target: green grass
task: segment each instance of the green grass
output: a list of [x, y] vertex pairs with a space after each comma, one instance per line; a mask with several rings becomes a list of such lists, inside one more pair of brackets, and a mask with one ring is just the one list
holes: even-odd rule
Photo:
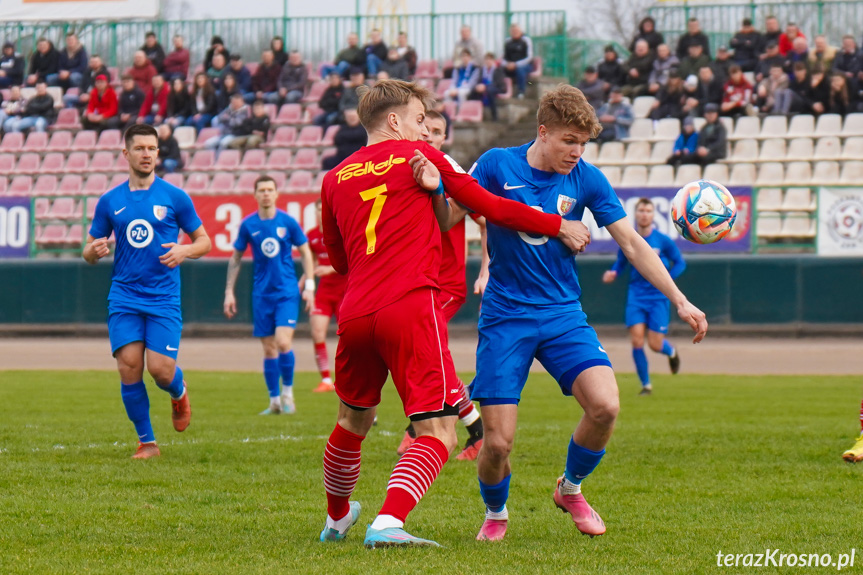
[[[848, 553], [859, 540], [863, 466], [844, 464], [839, 455], [852, 444], [861, 389], [858, 378], [657, 376], [653, 397], [639, 397], [633, 376], [620, 377], [622, 411], [605, 460], [585, 484], [585, 494], [607, 523], [609, 533], [595, 540], [582, 536], [551, 501], [552, 487], [564, 464], [567, 440], [581, 411], [573, 399], [562, 399], [549, 376], [533, 375], [524, 395], [514, 456], [507, 541], [496, 544], [474, 542], [483, 511], [473, 464], [452, 460], [408, 521], [408, 530], [441, 543], [444, 549], [364, 550], [362, 541], [365, 525], [379, 509], [405, 421], [392, 386], [388, 387], [376, 426], [364, 443], [363, 471], [354, 496], [364, 506], [360, 523], [343, 544], [324, 545], [316, 541], [326, 513], [321, 468], [322, 448], [335, 420], [336, 397], [309, 392], [317, 382], [312, 374], [297, 375], [298, 416], [257, 417], [266, 404], [264, 386], [258, 374], [189, 373], [194, 422], [183, 435], [171, 430], [168, 397], [149, 383], [153, 423], [164, 454], [157, 460], [131, 461], [135, 436], [122, 408], [116, 375], [108, 372], [0, 372], [0, 573], [345, 573], [738, 573], [748, 568], [717, 568], [716, 553], [757, 553], [773, 547], [788, 553]], [[863, 553], [857, 550], [855, 570], [860, 571]]]

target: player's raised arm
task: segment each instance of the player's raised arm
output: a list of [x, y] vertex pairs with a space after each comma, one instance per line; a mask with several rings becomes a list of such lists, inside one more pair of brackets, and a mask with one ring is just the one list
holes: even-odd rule
[[686, 299], [685, 295], [680, 291], [660, 258], [630, 224], [626, 217], [605, 226], [619, 246], [628, 260], [639, 273], [666, 296], [677, 309], [679, 317], [691, 326], [696, 333], [693, 342], [697, 343], [701, 341], [707, 333], [708, 325], [705, 314]]

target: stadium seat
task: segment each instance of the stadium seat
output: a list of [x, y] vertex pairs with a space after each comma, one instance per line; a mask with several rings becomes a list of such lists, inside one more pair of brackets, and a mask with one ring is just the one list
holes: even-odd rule
[[[784, 184], [784, 171], [783, 164], [776, 162], [767, 162], [760, 165], [755, 183], [756, 186], [780, 186]], [[752, 185], [752, 181], [749, 182], [742, 185]]]
[[314, 102], [318, 102], [325, 91], [328, 85], [327, 81], [321, 81], [317, 82], [314, 82], [309, 89], [308, 94], [302, 98], [302, 102], [307, 103]]
[[679, 187], [691, 182], [701, 179], [701, 173], [702, 169], [700, 165], [694, 164], [683, 164], [677, 168], [674, 183], [674, 187]]
[[51, 125], [49, 129], [54, 130], [74, 130], [82, 128], [79, 115], [77, 108], [63, 108], [59, 110], [57, 118], [53, 125]]
[[437, 83], [434, 91], [435, 95], [439, 100], [443, 100], [444, 97], [447, 90], [451, 87], [452, 81], [451, 79], [440, 79]]
[[774, 138], [784, 138], [788, 130], [788, 124], [786, 116], [771, 115], [764, 118], [763, 124], [760, 131], [759, 137], [763, 139]]
[[83, 176], [76, 174], [65, 174], [61, 179], [58, 188], [58, 194], [63, 195], [81, 195], [83, 188]]
[[468, 100], [461, 105], [454, 119], [455, 121], [460, 122], [481, 123], [483, 120], [484, 107], [482, 101], [478, 100]]
[[420, 79], [428, 78], [438, 80], [441, 76], [440, 66], [436, 60], [421, 60], [417, 62], [415, 74], [415, 78]]
[[99, 151], [94, 154], [90, 162], [89, 168], [91, 172], [104, 172], [108, 173], [113, 171], [114, 163], [115, 162], [113, 153], [108, 151]]
[[83, 173], [88, 171], [89, 167], [89, 156], [87, 152], [79, 152], [75, 151], [68, 155], [64, 171], [68, 173]]
[[843, 149], [839, 137], [835, 136], [826, 136], [818, 139], [815, 144], [814, 152], [809, 157], [815, 160], [837, 160], [841, 158]]
[[45, 149], [48, 152], [55, 151], [64, 152], [72, 149], [73, 136], [72, 132], [63, 130], [52, 133]]
[[210, 194], [221, 195], [229, 194], [234, 192], [234, 178], [233, 174], [225, 172], [216, 172], [213, 176], [208, 189]]
[[70, 248], [81, 247], [84, 241], [84, 234], [82, 224], [74, 224], [69, 227], [64, 243], [64, 247]]
[[504, 80], [505, 90], [497, 95], [497, 98], [504, 99], [511, 99], [513, 96], [513, 82], [511, 77], [505, 77]]
[[[311, 123], [316, 117], [322, 113], [320, 108], [316, 102], [313, 102], [306, 105], [303, 116], [303, 123]], [[274, 120], [271, 120], [271, 123], [274, 123]]]
[[[702, 117], [695, 117], [693, 120], [694, 127], [696, 132], [700, 132], [706, 123], [706, 119]], [[731, 137], [733, 126], [733, 122], [731, 126], [732, 129], [728, 129], [728, 125], [726, 125], [727, 131], [728, 136]]]
[[[232, 149], [227, 149], [220, 152], [214, 163], [213, 168], [220, 171], [232, 171], [238, 169], [240, 164], [240, 150]], [[205, 169], [199, 166], [198, 165], [195, 169]], [[196, 156], [201, 153], [197, 151]]]
[[815, 236], [815, 221], [811, 218], [809, 213], [805, 212], [788, 212], [783, 219], [781, 233], [779, 234], [783, 237], [810, 238]]
[[296, 170], [291, 175], [288, 181], [285, 189], [287, 193], [303, 193], [311, 190], [313, 179], [312, 173], [305, 170]]
[[240, 172], [236, 185], [236, 192], [243, 194], [254, 192], [254, 186], [255, 182], [260, 175], [258, 172]]
[[312, 190], [319, 193], [322, 190], [323, 180], [326, 175], [327, 171], [321, 171], [317, 173], [317, 174], [312, 184]]
[[86, 203], [86, 216], [89, 222], [94, 218], [96, 209], [99, 199], [98, 197], [89, 197], [84, 200]]
[[34, 174], [38, 172], [41, 161], [39, 155], [31, 152], [32, 153], [24, 153], [19, 156], [15, 170], [16, 173], [27, 174]]
[[45, 226], [37, 236], [35, 241], [38, 246], [44, 248], [56, 248], [60, 247], [64, 244], [67, 233], [66, 225], [62, 224], [52, 224]]
[[102, 131], [98, 138], [95, 148], [98, 150], [103, 150], [118, 151], [123, 148], [121, 131], [112, 129]]
[[[719, 120], [723, 125], [726, 129], [726, 133], [729, 135], [733, 134], [735, 123], [733, 117], [721, 116], [720, 115]], [[697, 130], [700, 131], [706, 123], [706, 119]], [[697, 117], [694, 122], [697, 126], [699, 123]]]
[[785, 161], [793, 161], [797, 160], [802, 161], [807, 161], [813, 159], [814, 149], [813, 139], [809, 138], [795, 138], [790, 141], [786, 153]]
[[[786, 167], [784, 181], [785, 185], [808, 185], [812, 180], [812, 168], [809, 162], [789, 162]], [[837, 171], [837, 179], [838, 177], [838, 169]]]
[[251, 149], [246, 151], [239, 165], [239, 169], [248, 171], [263, 170], [266, 168], [267, 154], [265, 150], [259, 149]]
[[127, 160], [124, 154], [120, 153], [116, 155], [116, 157], [113, 168], [113, 172], [119, 172], [125, 174], [127, 174], [129, 170], [129, 165]]
[[816, 161], [813, 166], [811, 182], [818, 185], [834, 185], [839, 183], [840, 179], [840, 170], [839, 163], [835, 161]]
[[761, 129], [760, 128], [760, 118], [753, 116], [741, 116], [734, 125], [733, 133], [730, 129], [729, 132], [729, 139], [735, 140], [747, 138], [759, 138]]
[[328, 127], [321, 141], [321, 145], [330, 147], [334, 145], [334, 140], [335, 134], [340, 130], [340, 125], [334, 125]]
[[321, 164], [323, 165], [324, 160], [329, 157], [333, 157], [337, 154], [337, 149], [333, 147], [329, 148], [326, 148], [321, 152], [320, 157]]
[[815, 128], [815, 137], [838, 136], [842, 133], [842, 116], [838, 114], [823, 114], [818, 117]]
[[759, 211], [757, 221], [757, 236], [763, 238], [773, 238], [781, 236], [782, 221], [780, 212], [770, 211]]
[[72, 143], [71, 148], [77, 151], [82, 151], [93, 150], [96, 148], [97, 136], [96, 132], [91, 130], [83, 130], [76, 133]]
[[624, 153], [624, 144], [620, 142], [612, 142], [614, 141], [602, 144], [599, 157], [597, 161], [597, 165], [620, 165], [623, 163]]
[[757, 201], [757, 208], [759, 212], [766, 211], [777, 211], [782, 209], [783, 198], [784, 194], [782, 188], [768, 188], [758, 188], [756, 199]]
[[89, 196], [100, 196], [108, 190], [108, 177], [104, 174], [91, 174], [88, 178], [81, 192]]
[[203, 173], [192, 173], [187, 176], [185, 180], [185, 191], [189, 194], [201, 194], [207, 192], [209, 185], [209, 178], [207, 174]]
[[186, 167], [187, 170], [206, 171], [212, 170], [215, 163], [215, 154], [213, 150], [204, 149], [206, 150], [199, 150], [194, 153], [190, 162]]
[[297, 129], [293, 126], [279, 126], [271, 139], [268, 143], [263, 144], [264, 147], [271, 148], [280, 148], [292, 146], [296, 142], [297, 136]]
[[815, 199], [812, 195], [810, 187], [792, 187], [785, 190], [784, 199], [781, 205], [781, 210], [794, 211], [814, 211], [816, 207]]
[[591, 141], [586, 144], [584, 152], [580, 158], [594, 165], [598, 156], [599, 150], [599, 145], [595, 142]]
[[302, 122], [303, 112], [301, 104], [295, 103], [288, 103], [282, 105], [279, 111], [279, 113], [274, 123], [275, 125], [288, 124], [298, 124]]
[[651, 164], [665, 164], [671, 155], [674, 147], [674, 142], [669, 140], [656, 141], [652, 146], [649, 162]]
[[194, 147], [197, 148], [203, 148], [207, 141], [214, 137], [220, 136], [221, 132], [219, 128], [209, 127], [204, 127], [198, 134]]
[[851, 185], [860, 185], [860, 182], [863, 181], [863, 161], [843, 161], [840, 178], [840, 184]]
[[786, 159], [786, 140], [783, 138], [772, 138], [762, 141], [761, 150], [758, 156], [758, 161], [765, 162], [780, 162]]
[[648, 170], [646, 166], [640, 165], [627, 165], [623, 171], [620, 184], [621, 187], [631, 187], [636, 188], [645, 186], [648, 179]]
[[8, 178], [4, 177], [0, 177], [0, 195], [7, 195], [8, 191]]
[[670, 165], [665, 164], [661, 165], [655, 165], [650, 168], [646, 186], [650, 187], [667, 187], [672, 186], [674, 179], [674, 168]]
[[34, 198], [34, 218], [38, 220], [46, 219], [50, 211], [50, 201], [46, 198]]
[[728, 166], [724, 164], [715, 163], [705, 166], [702, 177], [703, 179], [715, 181], [724, 185], [728, 180], [729, 175]]
[[33, 131], [28, 134], [22, 147], [22, 151], [29, 152], [39, 152], [44, 150], [48, 142], [48, 134], [45, 132], [37, 132]]
[[108, 189], [112, 189], [122, 184], [128, 180], [128, 173], [117, 173], [112, 176], [109, 184]]
[[290, 168], [292, 161], [292, 151], [288, 149], [279, 148], [271, 151], [268, 158], [266, 168], [274, 170], [286, 170]]
[[635, 118], [647, 118], [656, 99], [652, 96], [640, 96], [635, 98], [632, 103], [633, 113]]
[[863, 137], [848, 137], [845, 141], [840, 159], [847, 160], [863, 160]]
[[28, 175], [18, 175], [13, 178], [8, 188], [7, 195], [31, 195], [33, 186], [32, 178]]
[[434, 93], [436, 83], [435, 79], [425, 78], [415, 78], [415, 83], [420, 86]]
[[814, 116], [806, 114], [799, 114], [793, 116], [788, 127], [787, 137], [812, 137], [815, 130], [815, 123]]
[[184, 177], [182, 173], [176, 172], [171, 173], [166, 173], [163, 178], [166, 182], [179, 188], [184, 190]]
[[313, 147], [321, 145], [321, 141], [323, 136], [323, 129], [319, 126], [306, 126], [301, 129], [295, 145], [301, 147]]
[[627, 144], [623, 162], [625, 165], [630, 166], [636, 164], [640, 165], [649, 163], [650, 159], [651, 146], [648, 141], [634, 141]]
[[315, 170], [320, 169], [320, 162], [318, 156], [317, 150], [309, 148], [303, 148], [298, 150], [293, 159], [291, 166], [296, 169]]
[[841, 134], [842, 137], [850, 137], [863, 136], [863, 113], [852, 113], [845, 116], [845, 118]]
[[676, 118], [663, 118], [658, 121], [655, 128], [653, 139], [658, 141], [663, 140], [675, 141], [680, 134], [681, 129], [679, 120]]
[[600, 168], [601, 170], [608, 180], [610, 185], [613, 187], [618, 187], [620, 182], [621, 176], [621, 171], [620, 167], [616, 166], [604, 166]]
[[457, 110], [457, 106], [456, 102], [452, 101], [444, 101], [443, 103], [444, 109], [444, 113], [451, 119], [455, 117]]
[[52, 219], [64, 220], [73, 218], [77, 205], [77, 200], [67, 197], [61, 197], [54, 200], [47, 214], [47, 218]]
[[195, 128], [191, 126], [179, 126], [174, 131], [174, 136], [178, 144], [181, 149], [189, 149], [194, 147], [196, 138]]
[[0, 152], [16, 152], [20, 151], [24, 143], [24, 134], [19, 132], [9, 132], [4, 135], [2, 141], [0, 141]]
[[33, 188], [33, 194], [38, 195], [53, 195], [56, 193], [58, 184], [57, 180], [57, 176], [53, 175], [46, 174], [38, 176]]
[[729, 158], [720, 161], [726, 161], [731, 163], [742, 162], [751, 162], [757, 160], [759, 153], [758, 141], [751, 138], [746, 138], [735, 141]]
[[276, 182], [277, 186], [277, 190], [282, 191], [285, 189], [286, 181], [287, 179], [284, 172], [280, 171], [268, 171], [267, 175], [273, 178]]
[[650, 140], [653, 136], [653, 120], [646, 118], [636, 118], [630, 127], [630, 135], [628, 140]]
[[60, 173], [64, 172], [65, 155], [59, 152], [52, 152], [45, 155], [40, 166], [39, 171], [42, 173]]
[[0, 176], [10, 175], [14, 172], [16, 164], [16, 158], [14, 154], [8, 153], [2, 153], [0, 156]]

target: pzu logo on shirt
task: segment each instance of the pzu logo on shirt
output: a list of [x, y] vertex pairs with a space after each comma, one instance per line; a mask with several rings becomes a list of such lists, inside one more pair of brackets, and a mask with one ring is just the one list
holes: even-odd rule
[[150, 223], [143, 219], [136, 219], [129, 223], [126, 229], [126, 239], [130, 245], [138, 249], [148, 246], [153, 241], [153, 229]]

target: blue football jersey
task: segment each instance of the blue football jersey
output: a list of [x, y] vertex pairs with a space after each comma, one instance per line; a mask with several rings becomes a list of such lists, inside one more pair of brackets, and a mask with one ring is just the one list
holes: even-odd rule
[[[489, 222], [487, 226], [490, 276], [483, 299], [483, 309], [505, 310], [514, 306], [534, 306], [537, 311], [547, 310], [553, 312], [566, 308], [581, 309], [579, 284], [575, 256], [559, 239], [544, 236], [538, 237], [500, 227]], [[470, 172], [484, 188], [496, 195], [520, 202], [548, 213], [557, 213], [567, 220], [581, 220], [585, 209], [590, 208], [600, 228], [626, 217], [626, 213], [610, 184], [599, 169], [581, 159], [568, 176], [534, 169], [528, 164], [526, 154], [532, 142], [519, 147], [489, 150], [479, 159]]]
[[159, 257], [170, 251], [161, 244], [177, 242], [180, 230], [190, 234], [201, 227], [202, 223], [196, 212], [191, 199], [184, 191], [156, 177], [149, 189], [130, 191], [128, 180], [107, 192], [99, 199], [89, 233], [95, 239], [109, 237], [113, 230], [116, 240], [116, 244], [109, 301], [115, 303], [139, 303], [180, 305], [180, 267], [171, 269], [161, 263]]
[[[649, 235], [644, 238], [661, 259], [672, 278], [678, 277], [684, 270], [686, 266], [679, 249], [671, 238], [655, 229]], [[628, 296], [628, 301], [639, 301], [661, 299], [665, 299], [664, 295], [648, 281], [633, 267], [630, 273]], [[611, 269], [620, 274], [625, 271], [629, 263], [622, 251], [618, 250], [617, 259]]]
[[251, 243], [253, 257], [253, 297], [277, 298], [296, 295], [298, 291], [297, 281], [292, 254], [292, 247], [306, 245], [307, 239], [298, 222], [282, 210], [277, 210], [275, 218], [263, 220], [256, 212], [245, 218], [241, 224], [234, 248], [243, 253]]

